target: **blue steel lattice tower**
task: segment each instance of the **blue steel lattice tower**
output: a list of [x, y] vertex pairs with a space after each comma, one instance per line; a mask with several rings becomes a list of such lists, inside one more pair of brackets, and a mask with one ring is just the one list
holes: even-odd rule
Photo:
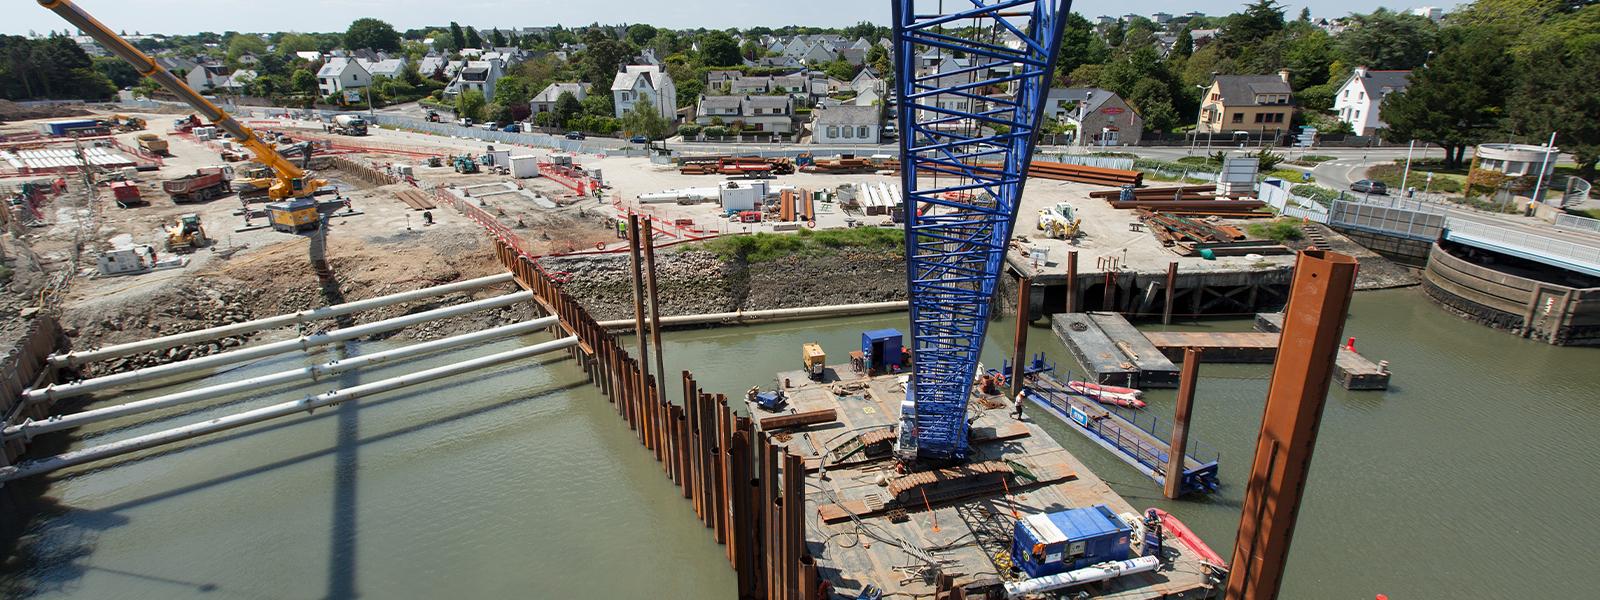
[[899, 451], [902, 458], [961, 460], [968, 454], [967, 404], [990, 313], [990, 306], [1018, 208], [1070, 0], [897, 0], [893, 1], [896, 110], [900, 126], [912, 347], [914, 368], [902, 409]]

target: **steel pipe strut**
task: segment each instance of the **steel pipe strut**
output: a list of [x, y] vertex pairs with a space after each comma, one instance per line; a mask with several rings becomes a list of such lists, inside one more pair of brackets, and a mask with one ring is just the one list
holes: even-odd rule
[[300, 350], [304, 350], [398, 329], [421, 323], [487, 309], [502, 307], [532, 299], [533, 292], [523, 291], [505, 295], [398, 317], [315, 335], [261, 345], [184, 361], [151, 367], [60, 385], [53, 384], [41, 389], [30, 389], [23, 394], [26, 402], [39, 402], [73, 397], [128, 384], [146, 382], [164, 377]]
[[509, 273], [495, 275], [336, 305], [312, 309], [270, 317], [89, 350], [52, 355], [48, 359], [52, 366], [77, 366], [101, 360], [116, 358], [153, 350], [158, 350], [235, 335], [340, 316], [414, 300], [512, 282], [515, 278]]
[[0, 434], [0, 442], [16, 439], [29, 440], [35, 436], [107, 420], [215, 398], [300, 380], [313, 380], [337, 374], [471, 344], [535, 332], [553, 326], [558, 320], [555, 316], [533, 320], [340, 360], [240, 380], [66, 415], [56, 415], [41, 421], [29, 419], [19, 424], [8, 426]]
[[193, 424], [69, 452], [12, 466], [0, 467], [0, 483], [42, 474], [65, 468], [265, 421], [301, 413], [413, 385], [464, 373], [574, 346], [579, 342], [575, 335], [564, 338], [360, 385], [294, 400]]

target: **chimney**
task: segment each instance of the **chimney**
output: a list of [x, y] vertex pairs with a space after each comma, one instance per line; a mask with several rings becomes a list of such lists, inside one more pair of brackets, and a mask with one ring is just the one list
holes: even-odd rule
[[1285, 83], [1290, 83], [1290, 71], [1287, 69], [1278, 70], [1278, 74], [1281, 80]]
[[1366, 78], [1368, 70], [1366, 66], [1362, 65], [1363, 66], [1358, 66], [1353, 70], [1353, 74], [1355, 78], [1362, 79]]

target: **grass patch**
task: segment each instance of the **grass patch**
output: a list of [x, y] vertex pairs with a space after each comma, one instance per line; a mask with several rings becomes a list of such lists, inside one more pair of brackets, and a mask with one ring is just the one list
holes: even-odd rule
[[[1420, 170], [1414, 162], [1412, 172], [1406, 185], [1422, 190], [1426, 187], [1429, 191], [1453, 194], [1460, 194], [1465, 186], [1465, 177], [1451, 173], [1435, 172], [1431, 185], [1427, 183], [1428, 171]], [[1380, 181], [1387, 185], [1392, 194], [1404, 194], [1401, 184], [1404, 174], [1404, 164], [1393, 164], [1391, 165], [1377, 165], [1368, 169], [1365, 178]]]
[[1304, 234], [1298, 221], [1290, 219], [1279, 219], [1266, 223], [1255, 223], [1248, 226], [1247, 230], [1250, 235], [1257, 238], [1274, 240], [1280, 242], [1284, 242], [1301, 239]]
[[1100, 152], [1091, 152], [1089, 156], [1121, 158], [1138, 158], [1138, 156], [1134, 154], [1125, 152], [1117, 152], [1104, 151]]
[[1292, 186], [1290, 190], [1292, 194], [1313, 200], [1325, 206], [1330, 206], [1334, 201], [1339, 199], [1340, 195], [1337, 191], [1315, 184], [1300, 184]]
[[712, 252], [725, 260], [742, 260], [748, 263], [768, 262], [787, 256], [804, 254], [817, 255], [843, 250], [862, 250], [904, 252], [904, 234], [901, 230], [875, 227], [857, 227], [859, 228], [819, 230], [802, 229], [794, 234], [764, 233], [718, 237], [700, 244], [700, 249]]
[[1271, 178], [1277, 178], [1292, 182], [1300, 182], [1304, 176], [1305, 172], [1292, 169], [1277, 169], [1267, 173], [1264, 177]]

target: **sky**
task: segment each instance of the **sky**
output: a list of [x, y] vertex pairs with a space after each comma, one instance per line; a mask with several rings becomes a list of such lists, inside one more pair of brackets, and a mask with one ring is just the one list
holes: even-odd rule
[[[79, 5], [113, 30], [148, 33], [193, 33], [201, 31], [271, 32], [275, 31], [342, 32], [353, 19], [370, 16], [383, 19], [400, 30], [455, 21], [482, 29], [551, 25], [579, 26], [591, 23], [644, 23], [678, 29], [796, 25], [845, 26], [864, 20], [888, 24], [889, 0], [450, 0], [167, 0], [77, 0]], [[1115, 2], [1074, 0], [1072, 10], [1091, 18], [1100, 15], [1202, 12], [1212, 16], [1235, 12], [1246, 0], [1120, 0]], [[1399, 11], [1414, 5], [1452, 6], [1455, 0], [1432, 2], [1421, 0], [1384, 1], [1380, 0], [1280, 0], [1291, 19], [1308, 5], [1314, 15], [1335, 17], [1385, 6]], [[0, 33], [25, 35], [30, 31], [63, 30], [69, 25], [50, 11], [29, 0], [8, 0], [7, 17], [0, 24]]]

